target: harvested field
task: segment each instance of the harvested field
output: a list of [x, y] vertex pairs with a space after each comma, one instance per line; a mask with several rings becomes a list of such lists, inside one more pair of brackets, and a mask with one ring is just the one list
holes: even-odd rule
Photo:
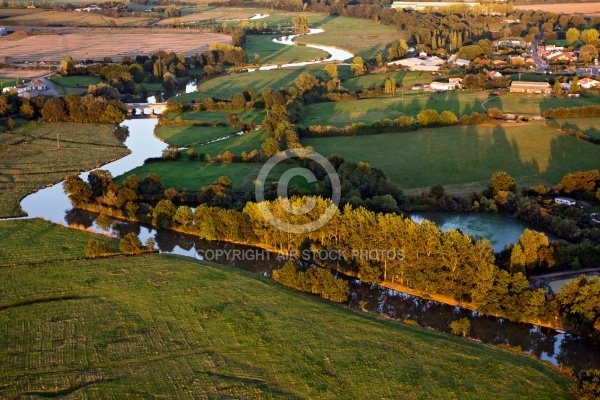
[[25, 79], [29, 80], [37, 78], [48, 75], [48, 70], [46, 69], [29, 70], [25, 69], [9, 68], [0, 69], [0, 79], [5, 78], [14, 78]]
[[15, 61], [60, 61], [69, 55], [78, 60], [92, 59], [97, 60], [109, 57], [117, 60], [124, 56], [149, 55], [160, 50], [171, 51], [189, 56], [206, 51], [211, 43], [215, 42], [230, 43], [230, 36], [219, 34], [194, 32], [193, 34], [175, 33], [159, 33], [153, 34], [129, 33], [118, 33], [99, 35], [93, 35], [80, 33], [61, 35], [47, 35], [31, 36], [19, 41], [0, 41], [0, 54], [10, 58]]
[[586, 16], [600, 16], [600, 2], [588, 2], [586, 3], [570, 3], [548, 4], [536, 4], [514, 5], [514, 9], [543, 11], [556, 13], [571, 14], [578, 14]]
[[217, 8], [216, 10], [212, 8], [207, 11], [201, 12], [196, 12], [175, 18], [165, 19], [157, 23], [157, 25], [171, 25], [176, 18], [183, 23], [206, 21], [213, 19], [217, 21], [235, 21], [248, 20], [252, 17], [260, 13], [264, 13], [264, 10], [258, 12], [254, 9], [230, 8], [225, 8], [221, 10]]
[[156, 20], [148, 17], [125, 17], [115, 18], [96, 13], [57, 11], [35, 8], [37, 9], [1, 9], [0, 14], [3, 19], [3, 25], [29, 25], [52, 26], [108, 26], [113, 23], [116, 26], [125, 26], [129, 27], [138, 26], [147, 26]]

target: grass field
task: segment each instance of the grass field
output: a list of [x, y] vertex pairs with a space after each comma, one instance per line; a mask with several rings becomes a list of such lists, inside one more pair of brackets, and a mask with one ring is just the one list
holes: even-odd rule
[[117, 240], [103, 236], [68, 228], [39, 219], [0, 221], [0, 266], [27, 263], [36, 263], [85, 257], [84, 249], [90, 239], [95, 238], [111, 244], [111, 249], [115, 252], [119, 252]]
[[600, 138], [600, 118], [571, 118], [569, 119], [559, 119], [555, 120], [562, 128], [571, 129], [575, 129], [583, 132], [588, 135], [593, 137]]
[[102, 78], [95, 76], [55, 76], [51, 78], [51, 81], [59, 85], [67, 87], [88, 87], [91, 85], [96, 85], [101, 82], [103, 82]]
[[475, 112], [484, 113], [481, 103], [488, 99], [488, 92], [474, 91], [472, 92], [424, 93], [417, 94], [408, 92], [404, 95], [381, 97], [351, 101], [333, 102], [309, 105], [305, 107], [305, 115], [303, 119], [298, 125], [306, 126], [313, 125], [320, 125], [345, 126], [357, 122], [369, 123], [375, 120], [382, 120], [386, 118], [394, 119], [404, 115], [415, 116], [420, 112], [426, 109], [434, 109], [441, 113], [445, 110], [453, 111], [458, 117]]
[[282, 35], [250, 35], [246, 37], [246, 42], [243, 47], [248, 55], [248, 59], [251, 63], [254, 59], [256, 53], [259, 55], [262, 64], [283, 64], [287, 63], [308, 61], [319, 58], [325, 58], [329, 55], [327, 52], [317, 49], [300, 46], [292, 46], [274, 43], [272, 39]]
[[[162, 126], [160, 125], [155, 128], [155, 134], [168, 143], [182, 147], [195, 146], [201, 143], [206, 142], [235, 133], [239, 130], [230, 126], [224, 127], [184, 126]], [[194, 112], [172, 113], [168, 114], [169, 121], [179, 117], [185, 120], [197, 121], [220, 122], [227, 123], [226, 116], [234, 111], [202, 111], [200, 112]], [[255, 110], [237, 112], [240, 120], [246, 123], [252, 122], [259, 125], [264, 117], [264, 112]], [[217, 147], [223, 145], [228, 146], [227, 142], [219, 142], [209, 148], [214, 152]], [[217, 150], [217, 153], [208, 153], [213, 155], [217, 155], [221, 151]], [[243, 138], [236, 138], [239, 142]], [[261, 148], [259, 143], [257, 148]], [[204, 149], [202, 152], [207, 153]], [[201, 148], [197, 147], [198, 151]]]
[[[114, 126], [109, 124], [98, 125], [92, 124], [58, 123], [29, 123], [15, 130], [16, 134], [5, 134], [2, 141], [11, 142], [23, 140], [28, 136], [33, 139], [31, 143], [22, 143], [0, 149], [0, 217], [19, 216], [24, 215], [18, 203], [22, 197], [52, 183], [58, 182], [71, 173], [90, 169], [126, 155], [128, 151], [113, 135]], [[60, 150], [57, 150], [56, 134], [60, 134]]]
[[[221, 176], [226, 176], [231, 179], [235, 191], [246, 191], [254, 189], [253, 181], [257, 179], [262, 163], [218, 163], [192, 162], [185, 160], [180, 161], [160, 162], [150, 163], [134, 169], [117, 178], [117, 182], [122, 182], [130, 173], [142, 178], [151, 173], [155, 173], [161, 177], [163, 184], [166, 188], [172, 187], [178, 190], [187, 189], [191, 191], [196, 191], [205, 186], [212, 184]], [[269, 182], [276, 181], [285, 171], [297, 165], [277, 165], [272, 171], [268, 178]], [[300, 177], [293, 179], [292, 184], [303, 187], [307, 186], [306, 181]]]
[[229, 127], [210, 127], [188, 126], [157, 126], [154, 131], [155, 135], [162, 139], [169, 144], [173, 144], [179, 147], [185, 147], [212, 140], [235, 133], [236, 129]]
[[446, 110], [454, 112], [458, 117], [476, 112], [485, 113], [482, 102], [487, 109], [497, 107], [507, 113], [523, 115], [539, 115], [550, 108], [565, 107], [573, 107], [597, 104], [600, 97], [561, 99], [539, 96], [524, 96], [520, 94], [505, 94], [499, 97], [490, 97], [488, 91], [459, 91], [455, 92], [416, 94], [412, 92], [407, 92], [403, 95], [399, 95], [352, 101], [322, 103], [305, 106], [305, 116], [299, 125], [322, 125], [345, 126], [355, 122], [371, 122], [377, 119], [382, 120], [386, 118], [393, 119], [403, 115], [415, 116], [420, 112], [426, 109], [434, 109], [440, 113]]
[[264, 71], [259, 71], [222, 76], [199, 83], [197, 92], [183, 94], [177, 97], [179, 101], [183, 100], [190, 101], [194, 99], [213, 97], [211, 98], [225, 99], [234, 94], [242, 92], [246, 87], [251, 87], [259, 92], [266, 88], [277, 89], [284, 87], [294, 86], [294, 80], [303, 73], [307, 73], [324, 78], [323, 65], [313, 65], [300, 68], [287, 68]]
[[568, 378], [536, 360], [476, 342], [363, 314], [277, 285], [268, 278], [226, 267], [203, 265], [196, 261], [172, 256], [151, 255], [145, 256], [0, 269], [0, 334], [3, 338], [0, 354], [0, 379], [3, 397], [59, 397], [68, 396], [106, 398], [307, 398], [334, 399], [377, 398], [512, 398], [517, 399], [540, 398], [568, 399], [572, 385]]
[[[409, 88], [416, 84], [429, 84], [435, 79], [443, 78], [446, 76], [440, 76], [432, 77], [429, 72], [411, 71], [391, 71], [393, 72], [381, 73], [373, 73], [367, 74], [357, 77], [352, 77], [343, 81], [342, 85], [347, 89], [351, 91], [361, 91], [365, 89], [373, 89], [384, 86], [384, 81], [391, 77], [392, 77], [396, 80], [396, 84], [404, 88]], [[348, 67], [344, 68], [349, 70]]]
[[557, 183], [565, 173], [600, 168], [600, 147], [547, 128], [542, 122], [511, 127], [463, 126], [421, 130], [415, 132], [365, 136], [303, 139], [302, 144], [311, 146], [325, 156], [336, 153], [351, 161], [364, 161], [382, 169], [387, 176], [404, 189], [428, 187], [436, 184], [455, 185], [489, 180], [494, 172], [504, 170], [515, 177], [539, 177], [540, 183], [546, 180]]
[[496, 107], [501, 109], [506, 113], [510, 113], [524, 115], [538, 115], [547, 110], [553, 108], [563, 107], [567, 108], [591, 105], [597, 105], [600, 101], [600, 95], [596, 93], [589, 93], [588, 97], [570, 98], [559, 98], [547, 96], [535, 95], [526, 95], [519, 93], [507, 93], [500, 96], [492, 98], [485, 104], [486, 108]]
[[[326, 17], [320, 21], [313, 22], [313, 17], [309, 15], [310, 27], [314, 27], [324, 29], [324, 33], [302, 37], [295, 40], [300, 42], [325, 45], [339, 47], [349, 51], [358, 56], [366, 58], [374, 57], [378, 51], [383, 53], [387, 45], [399, 39], [401, 35], [397, 33], [394, 27], [383, 25], [371, 20], [357, 19], [333, 15]], [[356, 28], [360, 25], [360, 29]]]
[[533, 10], [545, 12], [568, 14], [579, 14], [587, 16], [596, 16], [600, 15], [600, 2], [584, 2], [578, 3], [564, 2], [566, 3], [550, 4], [531, 4], [521, 5], [523, 4], [514, 5], [514, 10]]

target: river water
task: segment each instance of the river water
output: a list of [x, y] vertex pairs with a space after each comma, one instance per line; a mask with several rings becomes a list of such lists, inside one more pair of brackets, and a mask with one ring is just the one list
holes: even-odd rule
[[[472, 311], [409, 295], [375, 285], [366, 284], [357, 279], [349, 279], [350, 287], [349, 307], [387, 316], [400, 320], [406, 320], [444, 332], [449, 332], [449, 324], [458, 318], [467, 317], [472, 321], [470, 337], [487, 343], [517, 346], [526, 352], [557, 365], [564, 365], [577, 371], [591, 367], [600, 368], [600, 350], [595, 348], [588, 342], [576, 336], [528, 324], [511, 323], [499, 318], [484, 317]], [[30, 217], [39, 217], [58, 223], [88, 227], [101, 231], [95, 224], [96, 214], [73, 208], [63, 190], [62, 182], [25, 197], [20, 204]], [[422, 214], [412, 218], [425, 218], [440, 222], [443, 229], [460, 227], [464, 232], [491, 239], [496, 249], [510, 243], [515, 243], [525, 226], [520, 222], [506, 217], [475, 214], [444, 216], [443, 222], [440, 215]], [[169, 230], [156, 230], [151, 227], [123, 221], [118, 221], [121, 235], [135, 231], [143, 241], [152, 236], [160, 252], [195, 257], [199, 254], [217, 253], [216, 250], [246, 250], [250, 248], [221, 242], [208, 242], [193, 236]], [[153, 135], [157, 119], [131, 119], [124, 122], [130, 133], [124, 144], [132, 151], [130, 155], [102, 167], [116, 177], [142, 164], [147, 157], [160, 157], [162, 150], [168, 146]], [[267, 252], [262, 252], [263, 258], [255, 260], [240, 260], [222, 256], [211, 261], [269, 276], [273, 269], [283, 264], [285, 260]], [[509, 233], [498, 235], [500, 227]], [[82, 174], [83, 179], [87, 177], [87, 172]]]

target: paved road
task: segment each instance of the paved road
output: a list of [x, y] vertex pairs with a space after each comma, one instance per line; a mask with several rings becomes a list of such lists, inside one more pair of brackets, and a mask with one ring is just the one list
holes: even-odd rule
[[543, 34], [543, 31], [540, 25], [540, 30], [538, 35], [533, 43], [532, 42], [531, 53], [532, 57], [536, 65], [535, 72], [543, 72], [547, 70], [548, 64], [544, 62], [538, 52], [538, 45], [542, 38]]

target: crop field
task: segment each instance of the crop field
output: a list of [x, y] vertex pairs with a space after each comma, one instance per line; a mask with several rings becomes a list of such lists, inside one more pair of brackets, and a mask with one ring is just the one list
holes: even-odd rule
[[[113, 135], [114, 126], [109, 124], [102, 125], [66, 123], [30, 123], [15, 130], [16, 134], [5, 134], [4, 140], [11, 142], [23, 140], [28, 136], [32, 139], [31, 143], [22, 143], [5, 147], [0, 150], [0, 216], [4, 217], [24, 215], [19, 205], [20, 198], [49, 184], [58, 182], [71, 173], [90, 169], [126, 155], [128, 151]], [[56, 135], [58, 132], [60, 140], [60, 150], [57, 149]]]
[[65, 227], [39, 219], [0, 221], [0, 266], [28, 263], [39, 263], [47, 261], [64, 260], [85, 257], [84, 249], [90, 239], [94, 238], [111, 244], [112, 251], [119, 252], [118, 241], [104, 236]]
[[112, 23], [124, 27], [147, 26], [153, 22], [153, 19], [146, 17], [122, 17], [116, 18], [102, 15], [97, 13], [57, 11], [43, 9], [39, 8], [33, 9], [6, 9], [2, 8], [0, 12], [4, 25], [21, 25], [74, 26], [108, 26]]
[[228, 99], [232, 94], [240, 93], [246, 88], [251, 87], [260, 92], [265, 88], [278, 89], [285, 87], [295, 86], [294, 81], [298, 76], [304, 73], [307, 73], [324, 78], [323, 65], [318, 64], [301, 68], [286, 68], [263, 71], [257, 71], [249, 73], [243, 73], [232, 75], [225, 75], [199, 83], [197, 91], [190, 93], [178, 96], [178, 100], [184, 100], [189, 101], [200, 98], [205, 98]]
[[[206, 6], [202, 7], [184, 8], [181, 11], [183, 15], [179, 17], [164, 19], [157, 23], [157, 25], [172, 25], [174, 20], [177, 19], [182, 23], [209, 22], [213, 20], [220, 23], [224, 22], [228, 22], [235, 26], [238, 21], [248, 20], [252, 17], [258, 14], [263, 14], [267, 13], [267, 9], [234, 8], [236, 7], [217, 7]], [[263, 22], [263, 18], [252, 22]], [[291, 21], [291, 16], [289, 18]]]
[[496, 171], [504, 170], [515, 177], [538, 177], [540, 183], [546, 181], [557, 183], [565, 173], [600, 168], [600, 147], [547, 128], [544, 123], [534, 123], [526, 125], [506, 126], [459, 126], [421, 130], [414, 132], [364, 136], [304, 139], [301, 143], [311, 146], [323, 155], [338, 154], [353, 162], [363, 161], [382, 169], [388, 178], [407, 189], [431, 187], [436, 184], [452, 185], [488, 181]]
[[296, 62], [310, 61], [315, 59], [324, 58], [328, 56], [327, 52], [317, 49], [301, 46], [292, 46], [274, 43], [272, 39], [282, 35], [248, 35], [243, 48], [247, 52], [249, 61], [253, 62], [255, 53], [259, 55], [261, 64], [280, 64]]
[[583, 132], [588, 135], [593, 137], [600, 138], [600, 118], [572, 118], [570, 119], [559, 119], [555, 120], [561, 128], [570, 129], [575, 129]]
[[600, 15], [600, 2], [584, 2], [578, 3], [564, 2], [566, 3], [550, 4], [528, 4], [524, 5], [518, 4], [513, 5], [515, 10], [533, 10], [563, 14], [579, 14], [585, 16], [596, 16]]
[[[13, 68], [0, 68], [0, 79], [14, 85], [16, 83], [16, 79], [18, 76], [20, 83], [27, 80], [35, 79], [48, 74], [48, 70], [19, 69]], [[2, 42], [0, 39], [0, 46]]]
[[33, 396], [46, 397], [69, 396], [107, 398], [147, 397], [208, 398], [310, 398], [333, 399], [418, 397], [421, 392], [435, 398], [570, 398], [571, 381], [564, 375], [536, 360], [491, 346], [413, 326], [397, 323], [354, 311], [280, 286], [267, 278], [227, 267], [201, 264], [194, 260], [160, 254], [135, 257], [79, 261], [27, 267], [0, 269], [0, 334], [3, 338], [0, 354], [0, 379], [5, 397]]
[[46, 35], [30, 36], [18, 41], [0, 41], [0, 53], [16, 60], [31, 61], [59, 61], [65, 59], [69, 55], [78, 60], [84, 60], [88, 59], [99, 60], [108, 57], [118, 60], [124, 56], [148, 55], [164, 49], [189, 56], [204, 52], [212, 42], [230, 43], [231, 37], [226, 35], [211, 33], [201, 33], [195, 32], [194, 34], [184, 33], [117, 33], [91, 34], [79, 33], [60, 35]]

